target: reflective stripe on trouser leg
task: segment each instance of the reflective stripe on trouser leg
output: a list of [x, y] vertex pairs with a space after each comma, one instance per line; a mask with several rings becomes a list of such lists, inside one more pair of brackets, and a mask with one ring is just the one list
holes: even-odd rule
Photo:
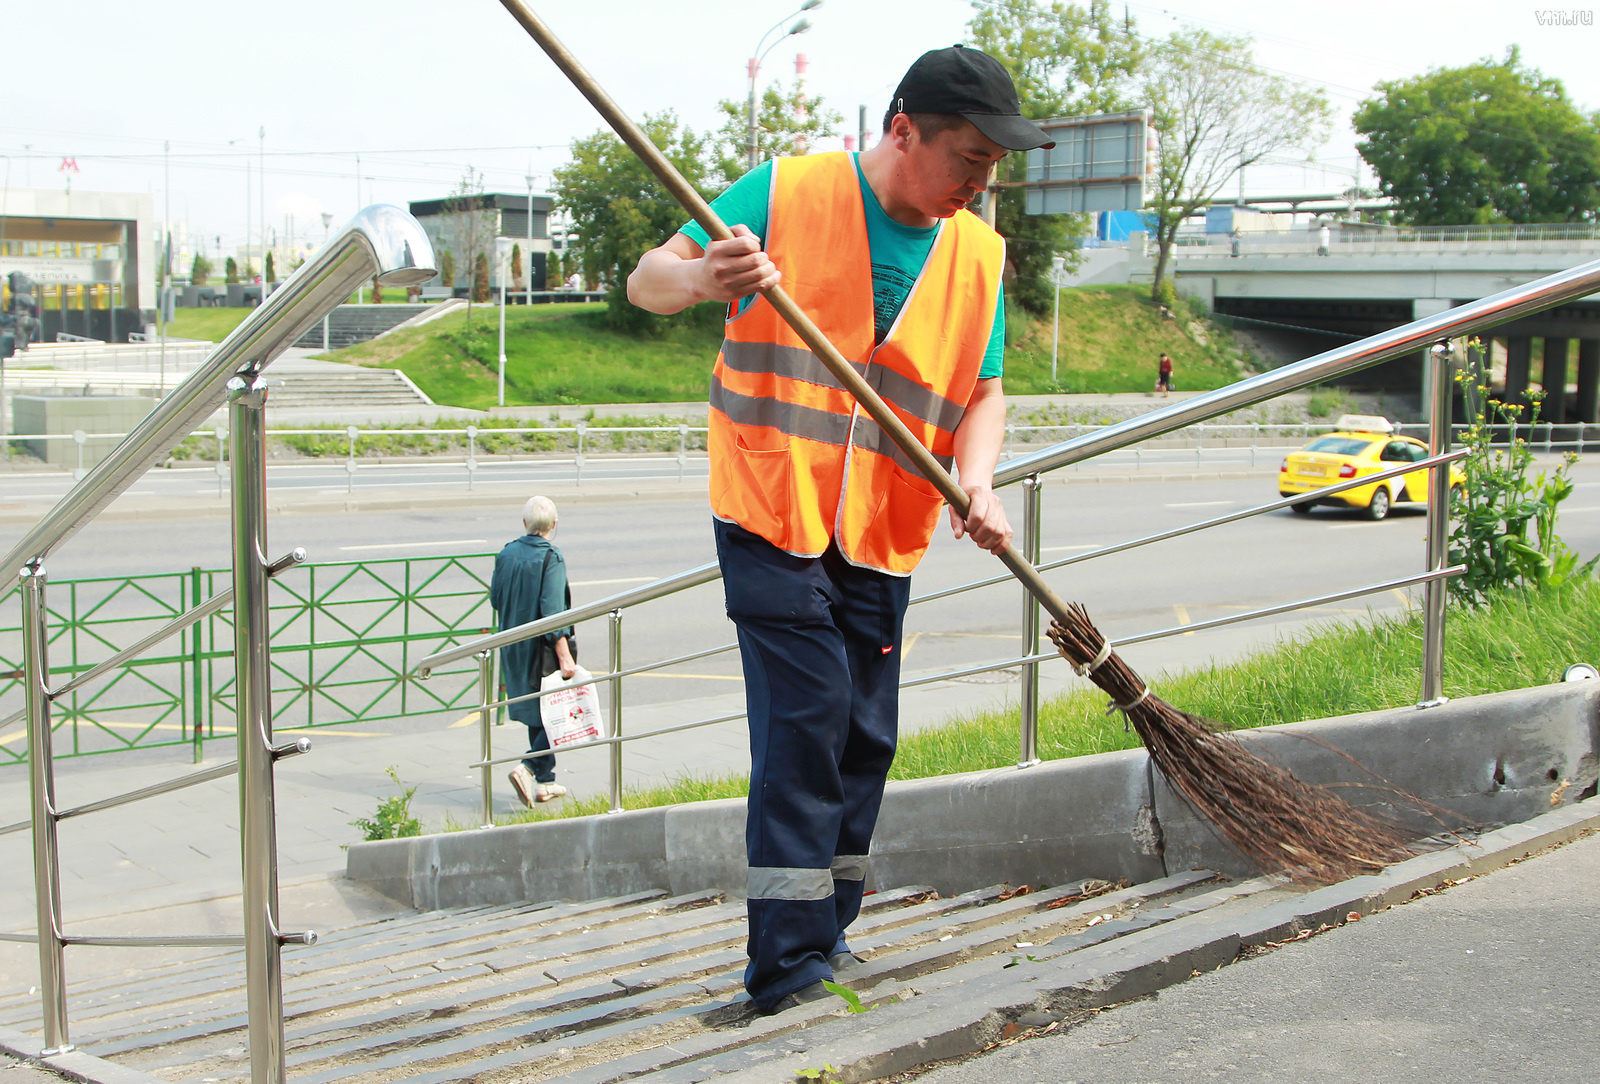
[[858, 855], [839, 855], [835, 857], [830, 871], [833, 882], [836, 926], [838, 930], [834, 946], [828, 953], [830, 960], [840, 953], [850, 951], [845, 931], [858, 915], [863, 895], [868, 855]]
[[[908, 580], [850, 566], [832, 549], [821, 558], [794, 558], [738, 526], [717, 522], [716, 535], [729, 613], [737, 626], [745, 673], [753, 759], [746, 848], [753, 881], [766, 894], [749, 900], [751, 930], [746, 985], [758, 1007], [767, 1008], [788, 993], [831, 975], [826, 960], [843, 930], [858, 914], [863, 881], [833, 876], [836, 856], [867, 854], [895, 742], [900, 626], [909, 592]], [[811, 870], [830, 885], [827, 896], [797, 888], [800, 870]]]

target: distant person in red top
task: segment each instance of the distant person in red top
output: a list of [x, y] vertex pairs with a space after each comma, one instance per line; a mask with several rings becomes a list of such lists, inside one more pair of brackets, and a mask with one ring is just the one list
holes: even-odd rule
[[1163, 398], [1167, 397], [1173, 387], [1173, 362], [1169, 355], [1163, 352], [1159, 356], [1158, 375], [1155, 390], [1160, 391]]

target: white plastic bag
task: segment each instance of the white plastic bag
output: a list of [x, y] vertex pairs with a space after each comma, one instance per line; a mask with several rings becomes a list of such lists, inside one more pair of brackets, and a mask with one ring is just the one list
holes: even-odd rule
[[559, 669], [542, 678], [541, 691], [553, 690], [540, 699], [541, 718], [552, 750], [603, 737], [604, 725], [597, 692], [592, 682], [592, 675], [581, 666], [576, 668], [572, 679], [562, 679]]

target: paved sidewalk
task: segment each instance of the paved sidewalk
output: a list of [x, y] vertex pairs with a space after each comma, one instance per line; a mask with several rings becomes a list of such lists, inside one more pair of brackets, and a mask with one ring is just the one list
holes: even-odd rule
[[917, 1077], [919, 1084], [1007, 1084], [1224, 1080], [1238, 1082], [1505, 1080], [1537, 1082], [1588, 1079], [1600, 1057], [1600, 980], [1593, 965], [1600, 948], [1600, 835], [1593, 835], [1507, 868], [1190, 980], [1155, 996], [1099, 1012], [1074, 1027], [1064, 1020], [1055, 1033], [1012, 1044]]

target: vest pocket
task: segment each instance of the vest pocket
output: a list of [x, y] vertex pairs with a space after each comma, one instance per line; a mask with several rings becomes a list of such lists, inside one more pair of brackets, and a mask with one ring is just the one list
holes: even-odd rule
[[776, 541], [780, 537], [787, 537], [791, 500], [792, 478], [791, 454], [786, 439], [781, 447], [772, 449], [751, 448], [746, 444], [743, 434], [735, 433], [735, 444], [738, 453], [735, 459], [735, 469], [740, 476], [739, 484], [734, 487], [743, 506], [743, 517], [737, 519], [740, 525], [786, 549], [790, 547]]
[[[942, 495], [927, 480], [896, 470], [891, 475], [874, 529], [887, 538], [889, 554], [910, 558], [910, 565], [914, 565], [931, 540], [944, 502]], [[889, 566], [897, 571], [911, 571], [905, 560], [897, 561], [889, 557]]]

